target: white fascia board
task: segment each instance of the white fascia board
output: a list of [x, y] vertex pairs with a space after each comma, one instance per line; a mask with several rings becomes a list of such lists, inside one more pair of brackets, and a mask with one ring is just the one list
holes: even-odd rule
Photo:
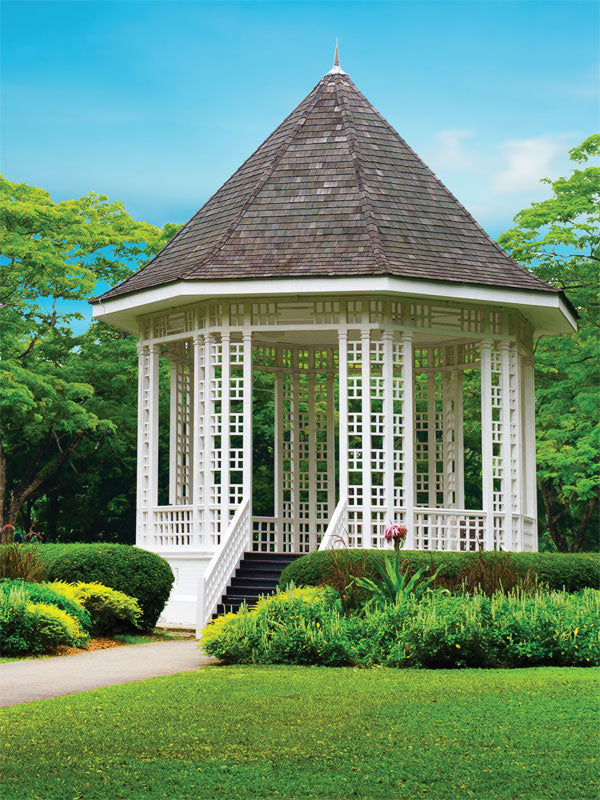
[[181, 281], [113, 298], [93, 305], [93, 317], [134, 333], [138, 332], [137, 317], [217, 297], [236, 299], [262, 297], [275, 298], [281, 296], [298, 298], [349, 295], [386, 294], [439, 302], [457, 301], [508, 307], [519, 310], [535, 328], [537, 335], [555, 335], [569, 333], [577, 330], [576, 320], [559, 293], [476, 285], [412, 280], [390, 276], [371, 276], [367, 277], [332, 277], [264, 279], [217, 281]]

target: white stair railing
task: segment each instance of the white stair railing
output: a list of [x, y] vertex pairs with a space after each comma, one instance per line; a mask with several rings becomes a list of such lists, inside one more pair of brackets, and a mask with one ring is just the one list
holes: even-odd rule
[[346, 497], [340, 499], [330, 520], [328, 526], [319, 546], [318, 551], [334, 549], [348, 544], [348, 533], [347, 529], [348, 517], [348, 502]]
[[196, 638], [200, 638], [201, 631], [210, 620], [229, 584], [245, 552], [251, 550], [252, 530], [252, 521], [250, 513], [250, 497], [244, 497], [228, 527], [203, 576], [199, 578], [198, 587], [196, 629]]

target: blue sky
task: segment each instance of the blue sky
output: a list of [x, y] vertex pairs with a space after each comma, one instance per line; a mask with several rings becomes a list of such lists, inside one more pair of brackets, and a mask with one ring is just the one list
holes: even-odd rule
[[598, 5], [588, 1], [548, 2], [462, 2], [194, 2], [133, 0], [92, 2], [2, 2], [2, 171], [9, 179], [44, 187], [58, 200], [97, 191], [124, 202], [131, 216], [157, 224], [186, 221], [254, 150], [330, 68], [335, 40], [339, 36], [342, 69], [494, 237], [508, 227], [515, 212], [549, 192], [538, 180], [568, 172], [567, 150], [598, 129]]

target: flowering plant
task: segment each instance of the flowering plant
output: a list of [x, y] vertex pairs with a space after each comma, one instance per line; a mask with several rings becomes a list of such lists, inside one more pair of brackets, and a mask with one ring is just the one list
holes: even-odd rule
[[405, 541], [407, 533], [407, 528], [399, 524], [389, 521], [384, 528], [384, 537], [386, 541], [392, 541], [394, 544], [394, 549], [399, 550], [401, 544]]

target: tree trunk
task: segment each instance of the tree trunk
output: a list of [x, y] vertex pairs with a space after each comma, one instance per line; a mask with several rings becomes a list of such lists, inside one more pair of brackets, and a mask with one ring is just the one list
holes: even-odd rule
[[69, 447], [63, 450], [54, 458], [26, 481], [22, 481], [5, 499], [3, 517], [3, 525], [7, 524], [14, 525], [24, 502], [46, 483], [74, 453], [85, 435], [84, 431], [77, 434]]

